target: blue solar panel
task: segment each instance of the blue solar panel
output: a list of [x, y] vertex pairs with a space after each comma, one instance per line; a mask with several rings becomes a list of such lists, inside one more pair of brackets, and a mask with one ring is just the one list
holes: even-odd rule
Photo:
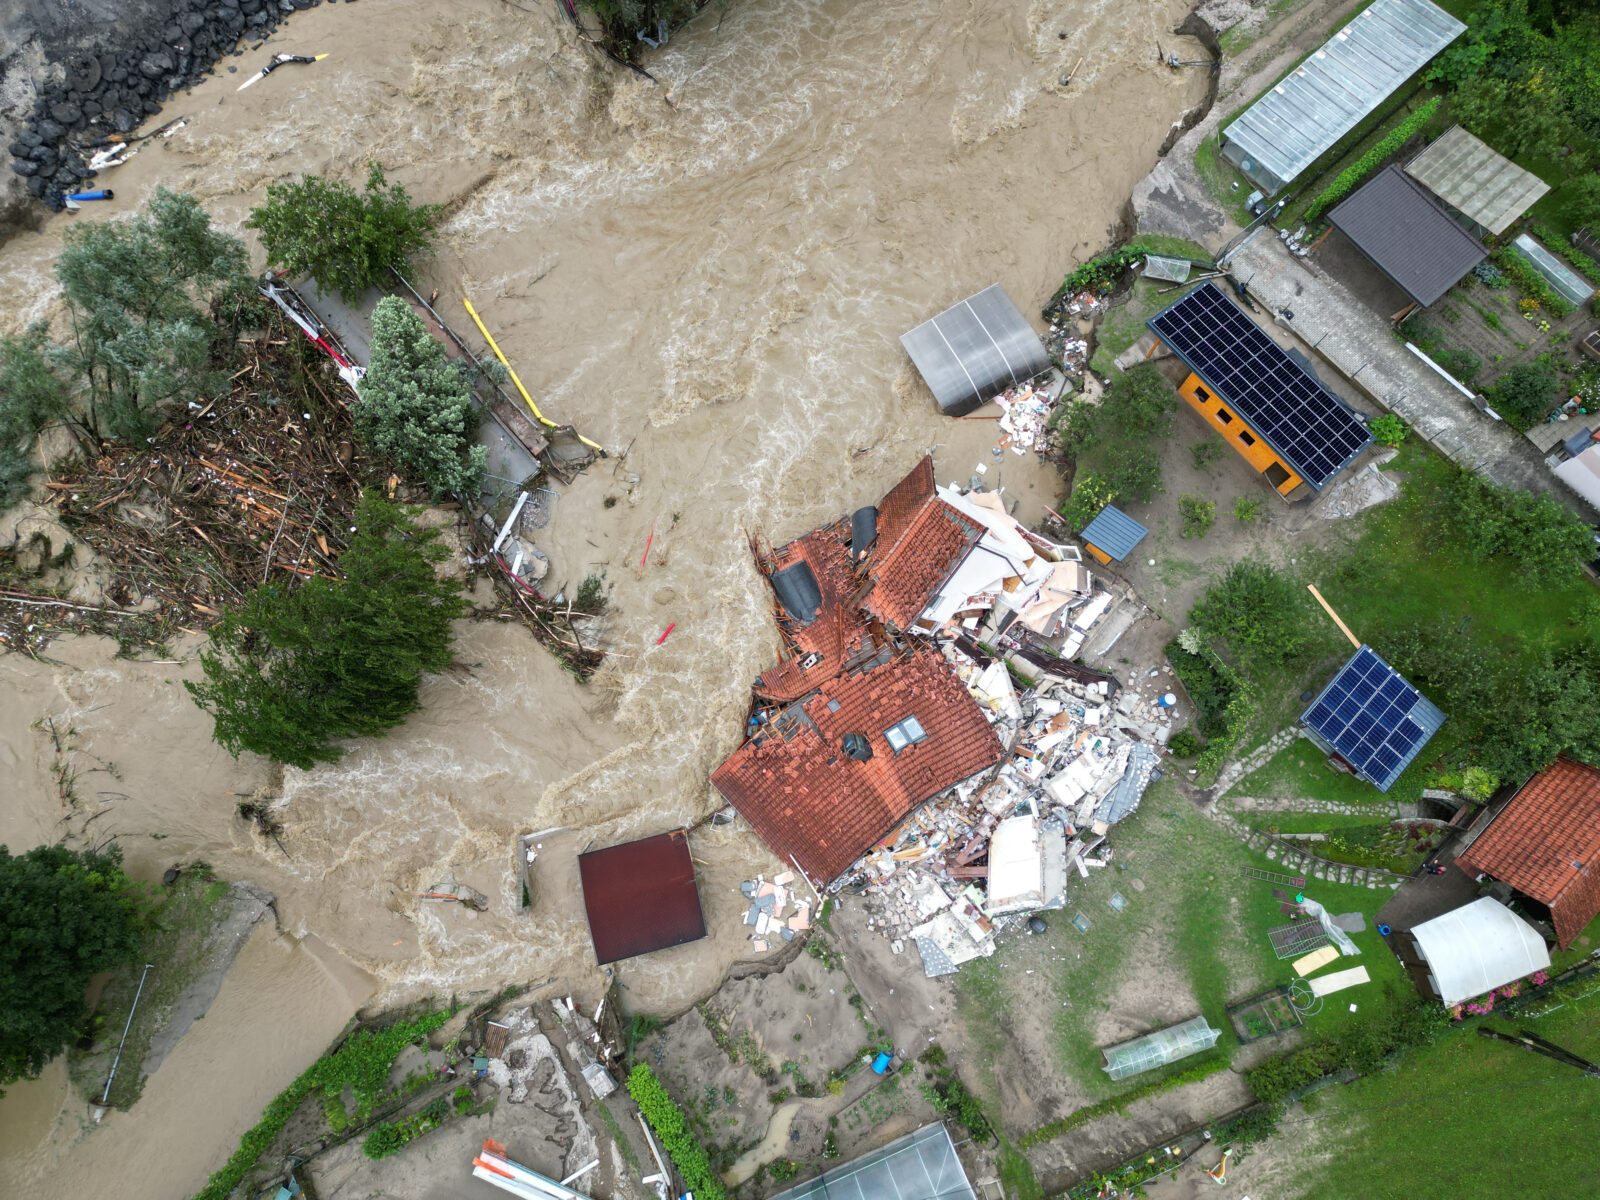
[[1386, 792], [1443, 723], [1445, 715], [1368, 647], [1361, 647], [1314, 700], [1301, 719], [1321, 746], [1348, 762], [1361, 777]]
[[1147, 322], [1158, 337], [1248, 423], [1313, 488], [1319, 490], [1373, 441], [1361, 417], [1277, 344], [1216, 285], [1208, 282], [1199, 286]]

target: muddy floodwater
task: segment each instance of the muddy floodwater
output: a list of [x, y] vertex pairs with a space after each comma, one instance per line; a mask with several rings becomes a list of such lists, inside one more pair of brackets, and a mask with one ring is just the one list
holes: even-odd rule
[[[608, 668], [582, 688], [515, 627], [463, 624], [457, 669], [426, 683], [422, 710], [389, 738], [355, 745], [342, 763], [283, 779], [284, 852], [233, 818], [237, 798], [269, 783], [265, 764], [221, 753], [180, 684], [196, 674], [190, 640], [161, 663], [117, 661], [102, 640], [57, 642], [53, 662], [0, 658], [0, 767], [8, 782], [0, 835], [13, 849], [51, 839], [101, 810], [89, 832], [118, 836], [138, 875], [198, 857], [276, 893], [284, 935], [257, 934], [213, 1007], [153, 1077], [137, 1107], [87, 1135], [59, 1070], [8, 1095], [0, 1108], [0, 1177], [26, 1180], [31, 1197], [84, 1197], [112, 1182], [127, 1200], [185, 1195], [224, 1159], [243, 1129], [359, 1007], [561, 976], [589, 995], [601, 988], [577, 894], [577, 852], [701, 819], [715, 806], [705, 777], [737, 743], [751, 680], [776, 654], [768, 598], [749, 559], [748, 531], [781, 541], [877, 496], [931, 448], [941, 481], [966, 480], [980, 463], [1034, 521], [1058, 490], [1054, 470], [1009, 452], [994, 457], [995, 423], [942, 419], [897, 344], [900, 333], [967, 294], [1000, 281], [1025, 311], [1036, 311], [1071, 265], [1101, 247], [1176, 121], [1204, 98], [1204, 76], [1160, 67], [1154, 44], [1201, 56], [1169, 31], [1187, 14], [1184, 0], [873, 0], [735, 0], [719, 26], [715, 6], [646, 63], [655, 85], [579, 47], [553, 5], [518, 7], [502, 0], [398, 0], [323, 7], [293, 17], [269, 49], [331, 56], [236, 92], [251, 57], [168, 106], [193, 122], [106, 177], [117, 199], [0, 247], [11, 326], [52, 310], [51, 263], [65, 224], [135, 209], [158, 183], [196, 193], [224, 226], [237, 226], [271, 181], [310, 171], [356, 180], [371, 157], [423, 200], [452, 203], [440, 253], [415, 273], [449, 318], [471, 297], [545, 410], [616, 451], [562, 493], [541, 542], [557, 585], [603, 570], [611, 587]], [[631, 1004], [667, 1013], [708, 992], [747, 951], [736, 883], [777, 863], [738, 826], [694, 834], [710, 940], [619, 966]], [[49, 713], [77, 728], [78, 767], [115, 766], [81, 781], [87, 811], [64, 814], [51, 774], [55, 748], [34, 722]], [[515, 835], [545, 829], [534, 906], [524, 912], [512, 868]], [[450, 878], [489, 894], [488, 913], [417, 904], [415, 891]]]

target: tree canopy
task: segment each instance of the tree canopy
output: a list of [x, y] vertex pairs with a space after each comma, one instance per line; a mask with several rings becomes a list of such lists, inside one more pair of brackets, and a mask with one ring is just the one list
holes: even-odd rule
[[[1075, 460], [1082, 480], [1093, 480], [1098, 490], [1096, 511], [1109, 501], [1145, 502], [1160, 488], [1160, 447], [1172, 432], [1177, 404], [1175, 392], [1153, 364], [1142, 363], [1129, 370], [1113, 383], [1097, 406], [1080, 401], [1063, 406], [1051, 421], [1063, 451]], [[1108, 490], [1110, 500], [1098, 500]]]
[[310, 174], [299, 181], [269, 185], [265, 204], [251, 211], [245, 227], [259, 231], [268, 262], [296, 277], [307, 275], [352, 303], [368, 289], [386, 279], [391, 268], [402, 269], [411, 256], [431, 250], [440, 209], [437, 205], [413, 205], [403, 186], [389, 185], [382, 165], [370, 163], [364, 193], [341, 181]]
[[66, 415], [71, 403], [67, 384], [54, 370], [49, 360], [48, 328], [42, 323], [32, 326], [21, 336], [0, 335], [0, 507], [12, 505], [25, 496], [29, 475], [41, 465], [34, 460], [33, 447], [42, 428]]
[[483, 474], [485, 449], [473, 443], [477, 421], [471, 390], [463, 373], [446, 357], [442, 347], [406, 302], [390, 295], [379, 302], [374, 313], [370, 363], [359, 387], [360, 401], [352, 411], [359, 434], [370, 447], [426, 481], [436, 496], [473, 491]]
[[1208, 636], [1222, 639], [1237, 658], [1267, 665], [1279, 664], [1299, 653], [1310, 642], [1309, 599], [1304, 589], [1276, 568], [1258, 561], [1237, 562], [1222, 579], [1212, 586], [1190, 613], [1190, 622]]
[[143, 213], [127, 219], [77, 223], [68, 229], [55, 267], [71, 317], [72, 338], [59, 356], [87, 385], [86, 427], [96, 435], [132, 440], [147, 436], [156, 425], [158, 408], [168, 401], [200, 399], [219, 388], [227, 376], [213, 360], [213, 351], [224, 334], [207, 311], [222, 300], [245, 293], [250, 285], [246, 252], [241, 240], [211, 228], [210, 217], [192, 196], [157, 188]]
[[45, 1065], [83, 1032], [89, 1016], [84, 997], [91, 975], [130, 962], [138, 949], [138, 904], [122, 869], [119, 849], [103, 853], [71, 850], [61, 845], [34, 848], [16, 857], [0, 844], [0, 1085], [38, 1075]]
[[438, 579], [434, 568], [448, 556], [436, 529], [420, 529], [407, 511], [368, 491], [356, 507], [357, 530], [339, 563], [346, 577], [341, 582], [318, 576], [298, 586], [273, 583], [258, 587], [209, 631], [210, 647], [201, 654], [204, 681], [185, 684], [196, 702], [215, 718], [213, 738], [234, 756], [245, 749], [303, 769], [340, 758], [339, 738], [383, 735], [418, 707], [418, 691], [424, 674], [442, 672], [451, 662], [453, 635], [450, 622], [465, 612], [458, 581]]

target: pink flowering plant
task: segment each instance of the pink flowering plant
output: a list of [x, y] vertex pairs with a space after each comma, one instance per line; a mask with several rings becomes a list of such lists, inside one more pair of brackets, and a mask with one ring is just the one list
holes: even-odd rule
[[1548, 970], [1540, 970], [1523, 980], [1517, 980], [1465, 1002], [1450, 1006], [1448, 1012], [1451, 1020], [1458, 1021], [1467, 1016], [1482, 1016], [1494, 1011], [1497, 1001], [1508, 1000], [1520, 995], [1526, 986], [1538, 987], [1548, 982], [1549, 974]]

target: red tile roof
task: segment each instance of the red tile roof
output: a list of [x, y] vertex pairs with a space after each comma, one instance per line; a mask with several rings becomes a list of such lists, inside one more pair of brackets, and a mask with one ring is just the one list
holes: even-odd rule
[[[779, 621], [791, 657], [760, 675], [754, 691], [760, 696], [781, 701], [797, 699], [840, 672], [846, 659], [859, 647], [866, 633], [867, 619], [850, 601], [858, 586], [846, 543], [851, 525], [847, 519], [814, 531], [776, 551], [769, 571], [774, 573], [804, 561], [811, 569], [822, 595], [815, 618], [804, 627], [785, 617]], [[821, 661], [806, 669], [800, 663], [811, 653], [821, 654]]]
[[878, 505], [877, 536], [876, 546], [880, 556], [895, 545], [928, 503], [936, 496], [932, 454], [926, 456], [898, 483], [885, 495]]
[[1473, 874], [1481, 872], [1508, 884], [1551, 909], [1559, 945], [1565, 949], [1600, 911], [1600, 769], [1561, 758], [1519, 790], [1466, 852], [1456, 858], [1457, 865]]
[[[936, 650], [921, 646], [908, 655], [828, 680], [812, 695], [785, 708], [766, 733], [742, 746], [712, 776], [712, 782], [782, 859], [794, 857], [819, 886], [839, 875], [920, 803], [998, 762], [1003, 750], [985, 716]], [[884, 737], [886, 729], [913, 715], [928, 734], [925, 740], [894, 754]], [[866, 736], [874, 756], [864, 763], [849, 759], [840, 745], [849, 732]]]
[[984, 528], [941, 499], [934, 498], [926, 502], [897, 541], [887, 543], [880, 532], [878, 550], [874, 553], [871, 574], [873, 588], [863, 601], [865, 609], [899, 631], [909, 628], [970, 549], [981, 539]]

